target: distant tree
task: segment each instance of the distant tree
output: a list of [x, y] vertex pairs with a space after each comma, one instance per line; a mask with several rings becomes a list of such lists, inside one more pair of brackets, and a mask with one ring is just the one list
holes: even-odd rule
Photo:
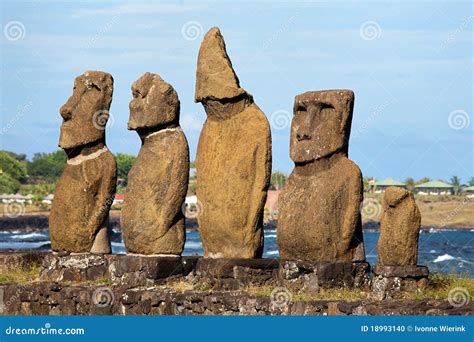
[[363, 190], [364, 192], [368, 192], [369, 190], [369, 178], [367, 177], [363, 177]]
[[117, 153], [115, 156], [117, 164], [117, 174], [118, 178], [124, 179], [126, 183], [128, 179], [128, 174], [136, 158], [133, 155], [121, 153]]
[[188, 187], [188, 191], [187, 194], [190, 195], [196, 195], [196, 193], [197, 183], [195, 179], [189, 179]]
[[275, 189], [276, 190], [281, 190], [284, 186], [286, 183], [287, 176], [282, 172], [280, 171], [276, 171], [272, 173], [271, 178], [271, 188]]
[[18, 192], [18, 191], [20, 187], [20, 183], [17, 179], [13, 178], [10, 174], [3, 172], [0, 176], [0, 194], [6, 193], [7, 194], [14, 193]]
[[453, 185], [454, 190], [454, 194], [457, 195], [459, 194], [460, 187], [461, 181], [459, 177], [457, 176], [452, 176], [450, 180], [451, 181], [451, 185]]
[[26, 154], [19, 154], [9, 151], [4, 151], [6, 152], [11, 155], [11, 156], [17, 160], [22, 162], [26, 162]]
[[469, 181], [468, 182], [469, 187], [470, 186], [474, 186], [474, 177], [471, 177]]
[[55, 183], [41, 182], [43, 183], [33, 184], [27, 184], [23, 185], [20, 187], [20, 191], [23, 195], [32, 194], [37, 197], [39, 198], [43, 198], [49, 194], [50, 194], [54, 193], [55, 187]]
[[405, 185], [406, 183], [407, 190], [411, 191], [413, 190], [415, 186], [415, 182], [413, 178], [411, 177], [407, 177], [405, 180]]
[[195, 161], [191, 161], [190, 164], [190, 168], [195, 168]]
[[18, 160], [13, 157], [9, 152], [5, 151], [0, 151], [0, 169], [3, 174], [7, 174], [17, 181], [21, 183], [25, 183], [28, 178], [28, 174], [27, 170], [26, 163]]
[[67, 161], [67, 157], [66, 153], [62, 149], [52, 153], [36, 153], [33, 158], [31, 162], [28, 163], [28, 171], [29, 175], [33, 178], [35, 182], [54, 182], [58, 180], [63, 171]]
[[416, 184], [414, 185], [422, 184], [430, 181], [430, 178], [425, 177], [423, 178], [422, 178], [414, 183]]

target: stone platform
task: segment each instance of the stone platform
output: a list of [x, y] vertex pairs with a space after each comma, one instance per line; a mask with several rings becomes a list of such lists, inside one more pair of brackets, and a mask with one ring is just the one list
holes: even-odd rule
[[425, 266], [414, 265], [402, 266], [388, 266], [376, 265], [373, 270], [372, 290], [375, 297], [380, 300], [393, 297], [394, 296], [401, 291], [413, 291], [422, 290], [426, 288], [428, 284], [429, 269]]
[[[347, 264], [315, 264], [298, 261], [267, 259], [205, 259], [198, 257], [148, 257], [132, 255], [60, 255], [43, 252], [26, 253], [0, 253], [0, 274], [20, 270], [28, 271], [34, 266], [41, 272], [38, 281], [21, 284], [0, 284], [0, 314], [19, 315], [136, 315], [319, 315], [468, 315], [474, 313], [474, 301], [460, 307], [454, 307], [446, 300], [393, 300], [388, 296], [381, 302], [376, 298], [352, 301], [317, 300], [303, 299], [295, 295], [301, 291], [308, 293], [316, 293], [322, 288], [347, 287], [358, 287], [365, 292], [370, 292], [370, 268], [367, 263]], [[391, 278], [395, 275], [415, 278], [425, 276], [426, 271], [422, 268], [403, 273], [400, 269], [379, 267], [375, 270], [378, 277]], [[251, 288], [269, 292], [257, 295]]]
[[382, 302], [363, 300], [354, 301], [302, 300], [293, 300], [290, 296], [287, 302], [275, 302], [272, 297], [253, 296], [243, 291], [176, 291], [167, 289], [163, 286], [127, 288], [120, 286], [89, 285], [85, 286], [70, 286], [45, 282], [23, 286], [14, 284], [8, 285], [0, 285], [0, 314], [7, 315], [299, 315], [441, 315], [472, 315], [474, 311], [474, 301], [460, 307], [454, 307], [446, 300], [386, 300]]
[[[44, 253], [41, 263], [42, 269], [40, 278], [44, 281], [70, 281], [79, 282], [99, 280], [105, 280], [115, 285], [138, 286], [146, 286], [162, 284], [172, 278], [187, 277], [207, 288], [230, 290], [237, 290], [243, 287], [250, 286], [275, 285], [318, 292], [320, 287], [326, 288], [343, 286], [348, 287], [362, 287], [368, 285], [370, 268], [369, 263], [313, 263], [272, 259], [213, 259], [198, 257], [175, 257], [124, 255], [113, 254], [105, 255], [79, 254], [62, 256], [50, 253]], [[29, 261], [32, 257], [28, 254], [23, 254]]]

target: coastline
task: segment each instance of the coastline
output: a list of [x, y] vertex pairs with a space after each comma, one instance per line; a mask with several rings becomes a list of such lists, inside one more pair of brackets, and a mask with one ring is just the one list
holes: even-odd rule
[[[0, 231], [22, 231], [27, 232], [48, 230], [49, 224], [48, 226], [49, 211], [42, 211], [40, 212], [32, 212], [16, 217], [9, 217], [5, 215], [0, 215]], [[420, 229], [424, 232], [434, 230], [474, 230], [474, 221], [470, 224], [447, 224], [443, 226], [441, 225], [422, 225]], [[112, 210], [110, 217], [110, 224], [112, 229], [120, 231], [120, 225], [119, 210]], [[379, 228], [379, 220], [363, 220], [363, 231], [378, 230]], [[186, 221], [186, 229], [192, 231], [198, 231], [197, 219], [188, 219]], [[275, 230], [278, 222], [275, 220], [263, 225], [265, 230]]]

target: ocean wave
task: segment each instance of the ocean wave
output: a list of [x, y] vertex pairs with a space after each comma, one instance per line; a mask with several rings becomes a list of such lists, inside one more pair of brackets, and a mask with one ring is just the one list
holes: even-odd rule
[[30, 233], [15, 235], [10, 238], [13, 239], [17, 239], [15, 240], [26, 239], [36, 238], [40, 237], [43, 238], [47, 238], [47, 235], [43, 233], [39, 233], [33, 232], [34, 233]]
[[446, 261], [452, 260], [456, 259], [456, 258], [448, 254], [444, 254], [444, 255], [439, 256], [434, 260], [433, 261], [434, 263]]
[[267, 234], [269, 235], [265, 235], [265, 237], [270, 238], [275, 238], [278, 236], [275, 234]]
[[276, 250], [270, 250], [272, 251], [268, 251], [264, 254], [272, 255], [276, 255], [280, 253]]
[[193, 249], [197, 249], [202, 248], [202, 243], [198, 241], [187, 241], [185, 244], [185, 248]]

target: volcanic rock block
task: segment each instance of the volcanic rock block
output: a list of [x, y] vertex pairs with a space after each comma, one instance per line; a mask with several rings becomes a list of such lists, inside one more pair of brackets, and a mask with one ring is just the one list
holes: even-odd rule
[[176, 91], [156, 74], [146, 73], [132, 85], [133, 98], [130, 104], [130, 117], [128, 125], [128, 129], [137, 131], [142, 141], [142, 147], [129, 173], [128, 184], [121, 216], [121, 222], [125, 246], [128, 252], [149, 255], [155, 254], [172, 255], [180, 255], [183, 251], [185, 240], [185, 219], [182, 209], [187, 191], [189, 172], [189, 150], [187, 140], [179, 124], [179, 116], [180, 104]]
[[353, 110], [354, 94], [349, 90], [328, 90], [309, 92], [296, 96], [291, 130], [290, 147], [290, 156], [295, 163], [295, 167], [288, 179], [279, 199], [279, 219], [277, 229], [277, 240], [282, 259], [311, 261], [316, 262], [356, 262], [365, 260], [360, 214], [359, 210], [363, 194], [361, 171], [356, 164], [347, 158], [348, 144]]
[[396, 187], [389, 187], [384, 194], [382, 206], [383, 210], [380, 221], [380, 235], [378, 243], [378, 264], [389, 266], [404, 266], [417, 264], [419, 231], [421, 222], [421, 216], [412, 193], [404, 189]]
[[88, 71], [75, 79], [73, 94], [61, 108], [60, 113], [63, 119], [61, 130], [59, 145], [67, 153], [68, 159], [64, 170], [57, 184], [49, 220], [52, 251], [77, 252], [110, 253], [111, 249], [108, 228], [108, 213], [113, 201], [116, 185], [116, 163], [114, 157], [105, 144], [105, 127], [108, 119], [113, 90], [113, 79], [110, 74], [98, 71]]
[[201, 206], [198, 220], [205, 257], [218, 258], [250, 258], [261, 257], [263, 250], [263, 210], [271, 173], [271, 137], [269, 124], [264, 114], [253, 101], [253, 97], [240, 87], [239, 82], [226, 51], [223, 38], [218, 28], [212, 28], [205, 36], [200, 48], [198, 60], [195, 101], [203, 104], [207, 117], [199, 139], [196, 162], [197, 176], [197, 196]]

